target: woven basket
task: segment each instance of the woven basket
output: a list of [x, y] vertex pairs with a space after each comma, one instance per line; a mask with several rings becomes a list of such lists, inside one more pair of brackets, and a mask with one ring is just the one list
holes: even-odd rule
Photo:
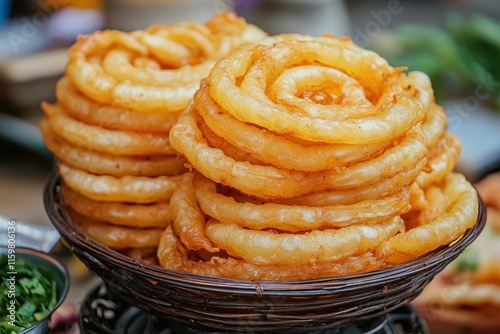
[[196, 328], [228, 332], [309, 332], [342, 327], [374, 319], [408, 303], [417, 296], [433, 277], [462, 252], [479, 234], [484, 227], [486, 215], [484, 205], [481, 200], [476, 224], [459, 240], [413, 260], [385, 269], [356, 275], [314, 280], [278, 282], [269, 281], [255, 282], [201, 276], [177, 272], [149, 265], [127, 257], [106, 247], [83, 234], [75, 222], [70, 219], [60, 196], [60, 179], [54, 172], [47, 182], [44, 194], [45, 207], [50, 219], [72, 250], [86, 265], [93, 272], [101, 277], [111, 291], [119, 295], [127, 302], [149, 313]]

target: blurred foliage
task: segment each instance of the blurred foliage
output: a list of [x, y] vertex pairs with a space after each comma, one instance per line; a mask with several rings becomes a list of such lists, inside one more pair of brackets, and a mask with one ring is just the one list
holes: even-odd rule
[[456, 13], [449, 13], [443, 28], [434, 27], [422, 24], [407, 24], [400, 26], [375, 42], [374, 49], [383, 56], [394, 66], [407, 66], [409, 70], [417, 70], [427, 73], [431, 79], [438, 100], [457, 96], [461, 94], [473, 94], [500, 111], [500, 22], [485, 16], [476, 16], [466, 19]]

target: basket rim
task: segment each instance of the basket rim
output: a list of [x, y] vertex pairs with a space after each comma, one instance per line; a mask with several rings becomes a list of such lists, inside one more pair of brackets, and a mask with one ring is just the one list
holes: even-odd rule
[[194, 284], [200, 290], [204, 289], [214, 292], [233, 293], [262, 296], [266, 295], [317, 296], [334, 294], [339, 288], [343, 292], [354, 291], [368, 284], [373, 287], [397, 283], [398, 278], [417, 275], [423, 271], [429, 271], [439, 266], [446, 260], [451, 260], [455, 258], [468, 246], [474, 241], [484, 228], [486, 221], [486, 209], [483, 201], [478, 193], [478, 217], [473, 227], [467, 230], [463, 236], [448, 245], [442, 246], [423, 255], [400, 264], [382, 269], [350, 275], [307, 280], [261, 281], [247, 281], [228, 278], [207, 276], [181, 272], [152, 265], [130, 258], [101, 244], [85, 235], [78, 229], [70, 229], [68, 224], [76, 224], [71, 220], [66, 212], [64, 204], [60, 198], [59, 189], [62, 181], [55, 167], [50, 173], [44, 188], [44, 193], [43, 197], [45, 209], [53, 225], [65, 239], [69, 240], [73, 247], [79, 247], [95, 257], [96, 253], [124, 269], [136, 272], [142, 276], [154, 281], [162, 280], [177, 286], [192, 289]]

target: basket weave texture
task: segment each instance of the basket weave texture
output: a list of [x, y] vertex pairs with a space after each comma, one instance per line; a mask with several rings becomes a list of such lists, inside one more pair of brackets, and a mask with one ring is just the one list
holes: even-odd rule
[[309, 332], [343, 327], [385, 315], [392, 310], [407, 304], [419, 294], [435, 275], [454, 259], [479, 235], [485, 224], [486, 212], [483, 202], [479, 200], [479, 213], [476, 224], [458, 241], [405, 263], [385, 269], [355, 275], [314, 280], [296, 281], [270, 281], [252, 282], [187, 274], [149, 265], [125, 256], [99, 243], [82, 233], [75, 222], [70, 219], [60, 196], [60, 179], [55, 171], [49, 178], [44, 191], [45, 208], [51, 221], [72, 250], [92, 272], [101, 277], [111, 291], [127, 302], [149, 313], [193, 327], [212, 331], [261, 333], [266, 332]]

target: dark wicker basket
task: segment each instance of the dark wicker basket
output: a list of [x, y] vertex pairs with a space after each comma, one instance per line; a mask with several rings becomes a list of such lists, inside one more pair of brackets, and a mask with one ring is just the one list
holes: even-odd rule
[[309, 332], [326, 329], [338, 328], [382, 316], [395, 309], [408, 303], [417, 296], [433, 277], [455, 258], [478, 236], [485, 224], [486, 212], [481, 200], [477, 222], [460, 240], [418, 258], [390, 268], [356, 275], [315, 280], [276, 282], [269, 281], [255, 282], [200, 276], [177, 272], [145, 264], [127, 257], [106, 247], [83, 234], [68, 215], [60, 197], [60, 180], [55, 172], [50, 177], [46, 186], [44, 196], [45, 207], [52, 222], [74, 252], [89, 268], [106, 282], [110, 290], [118, 294], [127, 302], [140, 308], [149, 313], [198, 328], [229, 332]]

